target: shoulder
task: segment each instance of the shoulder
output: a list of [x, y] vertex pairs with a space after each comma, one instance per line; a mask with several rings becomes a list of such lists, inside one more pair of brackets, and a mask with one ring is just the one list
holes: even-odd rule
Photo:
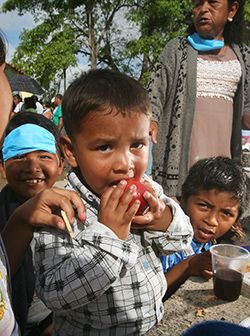
[[235, 53], [238, 57], [241, 56], [244, 62], [250, 62], [250, 47], [243, 43], [239, 44], [232, 44], [231, 47], [234, 51]]
[[188, 43], [187, 42], [186, 37], [176, 37], [168, 42], [165, 46], [161, 53], [159, 58], [159, 62], [167, 67], [171, 70], [174, 64], [175, 64], [179, 63], [182, 58], [183, 53], [187, 52], [187, 47]]
[[168, 42], [165, 46], [162, 53], [180, 53], [186, 46], [187, 45], [187, 41], [186, 37], [176, 37]]

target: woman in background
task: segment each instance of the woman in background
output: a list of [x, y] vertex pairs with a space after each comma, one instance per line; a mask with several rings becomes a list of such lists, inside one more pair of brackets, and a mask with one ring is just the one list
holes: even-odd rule
[[242, 116], [248, 117], [250, 110], [250, 49], [242, 41], [244, 22], [243, 12], [244, 0], [219, 0], [215, 1], [205, 0], [193, 0], [193, 22], [188, 29], [188, 36], [175, 38], [168, 43], [161, 54], [153, 77], [148, 87], [153, 109], [152, 140], [155, 144], [153, 151], [153, 178], [163, 186], [166, 194], [177, 197], [181, 195], [181, 187], [187, 175], [188, 169], [199, 159], [220, 155], [240, 159], [241, 155], [241, 136]]

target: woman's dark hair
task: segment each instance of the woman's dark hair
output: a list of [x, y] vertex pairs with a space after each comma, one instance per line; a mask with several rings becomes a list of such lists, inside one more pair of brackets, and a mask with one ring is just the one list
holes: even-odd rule
[[[234, 17], [232, 22], [227, 21], [227, 22], [224, 28], [224, 37], [225, 43], [231, 44], [234, 43], [239, 44], [243, 42], [245, 38], [245, 31], [244, 10], [244, 4], [245, 0], [227, 0], [228, 2], [228, 8], [230, 9], [234, 2], [237, 1], [239, 5], [238, 11], [237, 12]], [[197, 31], [196, 30], [193, 22], [192, 21], [187, 29], [187, 35], [192, 34]]]
[[214, 189], [218, 190], [220, 192], [227, 192], [232, 193], [234, 198], [239, 201], [240, 209], [239, 217], [243, 214], [247, 206], [247, 184], [249, 183], [248, 178], [244, 170], [243, 166], [232, 159], [225, 157], [219, 156], [200, 160], [197, 162], [190, 168], [189, 173], [182, 187], [182, 201], [185, 208], [185, 204], [190, 196], [197, 195], [198, 192], [202, 191], [206, 191]]
[[13, 130], [22, 125], [27, 124], [34, 124], [40, 126], [44, 128], [54, 135], [56, 142], [57, 149], [59, 150], [61, 156], [62, 156], [62, 152], [60, 144], [60, 134], [58, 129], [54, 123], [50, 120], [41, 114], [26, 111], [24, 112], [20, 112], [15, 114], [8, 124], [5, 131], [5, 136], [6, 136]]
[[96, 70], [92, 70], [82, 75], [69, 86], [64, 95], [62, 106], [62, 110], [65, 130], [69, 137], [72, 138], [75, 132], [79, 132], [83, 121], [89, 113], [104, 110], [112, 112], [113, 110], [124, 115], [129, 114], [133, 111], [143, 113], [149, 116], [151, 115], [151, 107], [147, 91], [134, 79], [122, 73], [106, 69], [100, 69]]

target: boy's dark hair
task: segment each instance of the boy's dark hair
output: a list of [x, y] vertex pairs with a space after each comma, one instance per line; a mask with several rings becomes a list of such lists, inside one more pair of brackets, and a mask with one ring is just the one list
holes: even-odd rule
[[134, 79], [122, 73], [106, 69], [101, 69], [97, 70], [92, 70], [82, 75], [71, 84], [65, 93], [62, 105], [62, 111], [65, 129], [68, 136], [72, 138], [74, 134], [80, 131], [82, 122], [90, 112], [105, 111], [110, 112], [114, 111], [118, 113], [127, 114], [134, 112], [139, 112], [149, 116], [151, 115], [151, 107], [148, 95], [145, 89]]
[[[243, 42], [245, 38], [245, 31], [244, 10], [244, 0], [227, 0], [228, 2], [228, 8], [230, 9], [234, 2], [234, 1], [238, 1], [239, 6], [238, 10], [234, 17], [232, 22], [227, 22], [225, 26], [223, 35], [224, 37], [225, 42], [229, 44], [234, 43], [239, 44]], [[187, 29], [188, 36], [189, 34], [193, 34], [196, 30], [193, 22], [192, 21]]]
[[54, 135], [56, 142], [56, 146], [59, 151], [61, 156], [62, 156], [62, 152], [60, 144], [60, 134], [58, 129], [53, 122], [41, 114], [26, 111], [24, 112], [20, 112], [15, 114], [8, 124], [5, 131], [5, 136], [7, 136], [11, 131], [24, 124], [34, 124], [40, 126], [44, 128]]
[[248, 179], [243, 167], [243, 166], [234, 160], [226, 157], [219, 156], [200, 160], [193, 165], [189, 171], [189, 173], [182, 187], [182, 202], [185, 204], [190, 196], [195, 195], [200, 191], [205, 191], [215, 189], [221, 192], [227, 192], [232, 193], [234, 198], [239, 201], [240, 209], [239, 218], [245, 210], [247, 205], [247, 189]]

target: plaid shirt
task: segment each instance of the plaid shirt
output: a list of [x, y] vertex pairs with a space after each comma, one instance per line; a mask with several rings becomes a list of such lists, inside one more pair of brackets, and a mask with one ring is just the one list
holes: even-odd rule
[[84, 186], [72, 171], [68, 178], [70, 183], [69, 187], [77, 190], [86, 203], [87, 218], [84, 223], [77, 220], [73, 226], [76, 238], [72, 239], [67, 233], [47, 228], [41, 230], [35, 234], [35, 264], [37, 276], [37, 293], [45, 303], [54, 313], [54, 335], [66, 336], [91, 335], [143, 335], [162, 318], [163, 314], [162, 298], [166, 290], [166, 283], [159, 256], [164, 253], [186, 248], [191, 243], [192, 235], [192, 228], [188, 218], [177, 203], [163, 195], [160, 186], [153, 182], [162, 199], [171, 204], [173, 211], [173, 221], [166, 232], [149, 232], [142, 230], [132, 230], [126, 241], [120, 240], [113, 231], [98, 221], [99, 199]]

